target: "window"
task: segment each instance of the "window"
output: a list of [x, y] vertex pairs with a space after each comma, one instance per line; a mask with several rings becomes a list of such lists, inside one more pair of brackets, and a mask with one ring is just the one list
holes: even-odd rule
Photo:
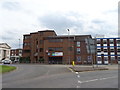
[[114, 49], [113, 45], [112, 47], [111, 45], [110, 49]]
[[80, 42], [77, 42], [77, 47], [80, 47]]
[[115, 55], [115, 53], [113, 52], [109, 53], [112, 55]]
[[114, 46], [114, 44], [110, 44], [110, 46]]
[[62, 42], [64, 40], [62, 39], [49, 39], [49, 42]]
[[48, 50], [51, 51], [63, 51], [63, 48], [61, 47], [49, 47]]
[[57, 47], [56, 46], [55, 51], [63, 51], [63, 48], [61, 47]]
[[117, 49], [117, 52], [120, 52], [120, 49]]
[[69, 39], [70, 42], [73, 42], [75, 40], [73, 39]]
[[120, 61], [120, 56], [118, 56], [118, 61]]
[[97, 44], [97, 46], [101, 46], [101, 44]]
[[107, 44], [103, 44], [103, 46], [107, 46]]
[[36, 45], [38, 45], [38, 41], [36, 41]]
[[101, 55], [101, 52], [98, 52], [97, 55]]
[[108, 52], [104, 52], [104, 55], [108, 55]]
[[41, 32], [40, 31], [40, 35], [43, 35], [45, 33]]
[[43, 48], [40, 48], [40, 52], [43, 52]]
[[50, 51], [54, 51], [54, 48], [51, 47], [47, 49]]
[[77, 54], [80, 54], [80, 48], [77, 48]]
[[117, 44], [120, 44], [120, 39], [117, 39]]
[[68, 50], [71, 51], [72, 51], [72, 47], [68, 47]]
[[106, 44], [107, 44], [107, 39], [103, 39], [103, 43]]
[[104, 49], [104, 52], [107, 52], [107, 49]]
[[43, 40], [40, 40], [40, 44], [43, 44]]
[[100, 41], [102, 40], [98, 39], [97, 40], [97, 44], [100, 44]]
[[101, 52], [101, 49], [97, 49], [97, 52]]
[[114, 52], [114, 49], [110, 49], [110, 52]]
[[24, 50], [24, 53], [30, 53], [30, 50]]
[[115, 60], [115, 56], [111, 56], [111, 60]]
[[114, 39], [109, 39], [110, 44], [114, 44]]
[[30, 38], [30, 36], [24, 36], [24, 39], [26, 39]]
[[30, 45], [30, 43], [24, 43], [24, 46]]

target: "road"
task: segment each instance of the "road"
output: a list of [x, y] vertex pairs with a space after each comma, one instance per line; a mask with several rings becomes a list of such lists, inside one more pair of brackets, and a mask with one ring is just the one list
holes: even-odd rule
[[26, 64], [20, 65], [19, 64], [15, 66], [17, 66], [17, 70], [7, 73], [3, 74], [2, 77], [2, 87], [5, 88], [118, 88], [118, 70], [111, 70], [101, 71], [83, 72], [78, 72], [80, 73], [74, 72], [70, 72], [72, 71], [67, 68], [70, 66], [64, 65], [37, 65], [33, 64], [27, 65]]

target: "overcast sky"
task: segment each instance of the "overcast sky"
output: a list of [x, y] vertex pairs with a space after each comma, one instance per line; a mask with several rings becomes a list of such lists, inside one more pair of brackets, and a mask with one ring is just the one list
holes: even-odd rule
[[93, 37], [97, 34], [105, 35], [107, 37], [117, 37], [118, 35], [118, 1], [120, 0], [0, 0], [0, 42], [4, 42], [9, 44], [12, 48], [19, 48], [19, 38], [21, 43], [21, 48], [22, 46], [22, 42], [23, 34], [27, 34], [32, 32], [36, 32], [42, 30], [50, 29], [55, 30], [58, 35], [67, 35], [67, 31], [66, 29], [70, 28], [70, 33], [71, 35], [75, 34], [78, 35], [89, 34], [93, 36]]

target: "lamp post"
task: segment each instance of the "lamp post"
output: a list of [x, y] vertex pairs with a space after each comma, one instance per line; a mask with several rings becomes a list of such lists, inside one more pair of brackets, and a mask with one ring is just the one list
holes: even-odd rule
[[69, 41], [70, 36], [69, 38], [70, 34], [70, 30], [68, 29], [67, 28], [68, 32], [68, 60], [70, 65], [70, 51], [69, 49], [70, 45], [70, 41], [69, 43], [70, 39]]
[[20, 48], [20, 38], [19, 40], [19, 50]]

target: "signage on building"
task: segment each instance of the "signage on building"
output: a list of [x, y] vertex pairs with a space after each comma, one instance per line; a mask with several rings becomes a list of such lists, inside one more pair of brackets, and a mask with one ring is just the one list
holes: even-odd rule
[[54, 52], [53, 51], [52, 56], [63, 56], [63, 52]]

